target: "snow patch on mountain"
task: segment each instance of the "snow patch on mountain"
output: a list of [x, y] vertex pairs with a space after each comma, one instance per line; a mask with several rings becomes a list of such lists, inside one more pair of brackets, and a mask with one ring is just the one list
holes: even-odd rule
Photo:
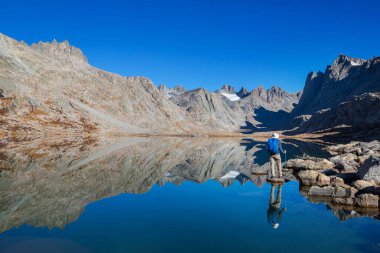
[[225, 93], [222, 92], [221, 94], [231, 101], [237, 101], [241, 99], [240, 97], [235, 94], [231, 94]]

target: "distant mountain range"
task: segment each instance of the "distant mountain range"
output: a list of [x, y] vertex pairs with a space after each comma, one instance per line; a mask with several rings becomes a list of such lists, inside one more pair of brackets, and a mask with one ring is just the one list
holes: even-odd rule
[[[0, 114], [1, 135], [6, 139], [28, 139], [40, 136], [63, 134], [77, 135], [113, 132], [123, 132], [127, 134], [173, 134], [177, 135], [230, 134], [243, 131], [260, 131], [292, 129], [294, 133], [309, 132], [338, 127], [342, 124], [359, 126], [361, 121], [365, 121], [366, 125], [375, 125], [379, 122], [378, 109], [369, 117], [364, 118], [354, 114], [348, 105], [342, 107], [341, 103], [348, 103], [353, 106], [359, 103], [367, 112], [366, 101], [372, 101], [378, 95], [372, 93], [380, 92], [380, 57], [367, 60], [357, 59], [340, 55], [325, 72], [311, 73], [307, 76], [303, 92], [289, 93], [277, 86], [267, 89], [259, 86], [250, 91], [243, 87], [238, 92], [230, 85], [223, 85], [220, 90], [211, 92], [201, 88], [186, 91], [182, 86], [170, 88], [162, 84], [157, 87], [146, 77], [124, 77], [101, 70], [90, 65], [81, 50], [70, 45], [67, 41], [47, 43], [40, 42], [29, 46], [23, 42], [19, 42], [0, 33]], [[328, 110], [328, 117], [320, 116]], [[323, 125], [317, 118], [324, 117]]]

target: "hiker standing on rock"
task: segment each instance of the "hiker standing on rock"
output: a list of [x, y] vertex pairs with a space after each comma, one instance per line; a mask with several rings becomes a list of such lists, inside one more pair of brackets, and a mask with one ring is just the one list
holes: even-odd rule
[[270, 160], [271, 172], [272, 173], [271, 177], [274, 178], [275, 176], [275, 164], [277, 164], [279, 178], [283, 178], [281, 177], [283, 176], [282, 171], [281, 157], [280, 153], [286, 154], [286, 150], [283, 150], [281, 142], [277, 133], [273, 133], [272, 138], [268, 139], [268, 152], [270, 156]]

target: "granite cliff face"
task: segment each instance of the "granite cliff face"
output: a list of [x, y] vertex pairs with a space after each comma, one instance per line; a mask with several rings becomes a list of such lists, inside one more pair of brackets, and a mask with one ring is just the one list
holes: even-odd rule
[[296, 116], [306, 114], [313, 114], [320, 110], [332, 108], [343, 102], [351, 100], [356, 96], [368, 92], [380, 92], [380, 57], [376, 57], [369, 60], [365, 60], [348, 57], [344, 55], [340, 55], [333, 63], [331, 66], [327, 66], [325, 72], [311, 72], [307, 77], [302, 96], [298, 104], [295, 108], [292, 114]]
[[293, 133], [313, 132], [317, 131], [326, 130], [339, 129], [346, 132], [346, 137], [361, 136], [365, 137], [366, 133], [375, 133], [380, 121], [379, 107], [380, 77], [380, 58], [376, 57], [369, 60], [364, 60], [340, 55], [333, 63], [332, 65], [327, 67], [325, 73], [320, 72], [316, 73], [312, 72], [307, 77], [304, 90], [301, 98], [298, 104], [291, 113], [293, 120], [292, 127], [299, 126]]

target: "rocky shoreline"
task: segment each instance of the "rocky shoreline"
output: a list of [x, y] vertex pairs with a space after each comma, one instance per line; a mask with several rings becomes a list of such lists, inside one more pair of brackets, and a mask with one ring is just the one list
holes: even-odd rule
[[308, 197], [310, 201], [317, 202], [321, 202], [335, 206], [342, 206], [353, 207], [359, 210], [364, 209], [380, 209], [380, 142], [376, 140], [371, 142], [352, 142], [348, 144], [343, 144], [326, 147], [326, 149], [331, 155], [330, 159], [309, 157], [292, 159], [287, 162], [287, 168], [292, 171], [300, 183], [300, 191], [303, 195]]

